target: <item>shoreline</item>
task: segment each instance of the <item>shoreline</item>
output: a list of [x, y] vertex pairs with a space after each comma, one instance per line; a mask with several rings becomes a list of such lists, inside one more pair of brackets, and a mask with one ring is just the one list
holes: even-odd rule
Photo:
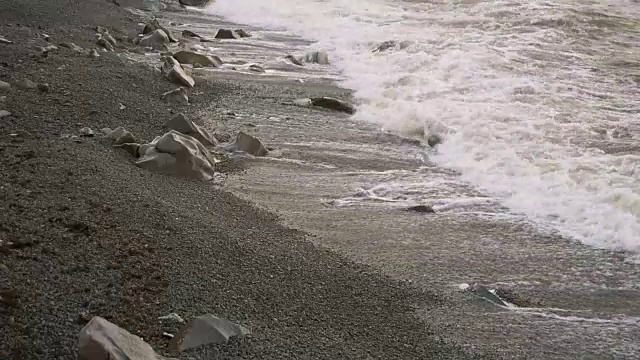
[[[241, 323], [252, 331], [252, 335], [223, 346], [207, 346], [172, 356], [180, 358], [271, 358], [348, 359], [473, 358], [459, 347], [441, 339], [440, 334], [415, 316], [415, 309], [440, 305], [439, 296], [383, 275], [374, 268], [358, 264], [330, 250], [313, 245], [305, 233], [282, 226], [281, 220], [211, 183], [192, 181], [155, 174], [134, 166], [129, 155], [99, 137], [75, 140], [62, 137], [86, 126], [94, 129], [123, 126], [147, 141], [162, 133], [162, 123], [180, 111], [196, 119], [209, 107], [224, 104], [259, 112], [246, 99], [291, 90], [278, 83], [250, 86], [234, 78], [221, 81], [197, 76], [190, 106], [162, 103], [159, 95], [176, 87], [145, 66], [107, 52], [95, 59], [58, 45], [70, 41], [86, 49], [94, 47], [94, 26], [106, 27], [118, 38], [135, 34], [138, 17], [107, 1], [90, 0], [80, 5], [68, 0], [46, 2], [9, 0], [0, 5], [0, 34], [14, 43], [0, 46], [0, 80], [13, 84], [25, 78], [39, 84], [48, 84], [49, 91], [12, 88], [0, 106], [12, 113], [0, 123], [2, 166], [1, 180], [0, 239], [13, 245], [0, 252], [0, 286], [16, 294], [16, 302], [0, 304], [0, 359], [75, 359], [78, 333], [89, 317], [100, 316], [142, 337], [163, 355], [168, 339], [161, 334], [178, 330], [157, 319], [173, 311], [185, 318], [211, 313]], [[44, 57], [38, 55], [45, 33], [57, 47]], [[324, 92], [310, 87], [304, 93]]]

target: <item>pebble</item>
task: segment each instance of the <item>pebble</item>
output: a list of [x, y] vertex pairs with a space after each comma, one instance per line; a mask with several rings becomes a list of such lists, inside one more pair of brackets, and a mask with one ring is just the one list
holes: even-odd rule
[[0, 80], [0, 91], [5, 92], [12, 90], [11, 89], [11, 85], [8, 83]]
[[12, 114], [8, 111], [4, 110], [0, 110], [0, 119], [6, 117], [6, 116], [10, 116]]

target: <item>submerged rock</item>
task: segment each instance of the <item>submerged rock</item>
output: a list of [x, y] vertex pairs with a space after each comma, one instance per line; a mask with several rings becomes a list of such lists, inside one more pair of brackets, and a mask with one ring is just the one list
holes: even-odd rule
[[91, 49], [89, 52], [88, 56], [91, 58], [96, 58], [100, 57], [100, 56], [97, 50], [95, 49]]
[[188, 119], [184, 114], [180, 113], [169, 120], [164, 124], [164, 127], [191, 136], [200, 141], [203, 145], [208, 146], [216, 146], [218, 143], [216, 139], [203, 128]]
[[210, 314], [206, 314], [190, 320], [173, 338], [169, 343], [168, 347], [170, 351], [182, 351], [208, 344], [226, 344], [230, 338], [235, 336], [242, 337], [249, 333], [248, 329], [224, 319], [219, 318]]
[[165, 31], [161, 29], [157, 29], [152, 32], [144, 36], [138, 40], [138, 45], [142, 47], [150, 47], [154, 49], [161, 49], [165, 48], [169, 43], [169, 39]]
[[189, 100], [186, 89], [182, 87], [175, 89], [162, 94], [161, 99], [166, 102], [174, 102], [184, 104], [188, 104]]
[[173, 130], [172, 130], [159, 137], [155, 138], [144, 150], [140, 147], [139, 152], [141, 157], [136, 161], [136, 165], [147, 170], [159, 173], [203, 180], [209, 180], [213, 178], [214, 172], [215, 160], [204, 146], [196, 139], [192, 137]]
[[507, 306], [507, 304], [503, 301], [496, 295], [484, 286], [475, 282], [470, 288], [470, 290], [479, 296], [497, 305], [502, 306]]
[[305, 61], [309, 63], [313, 63], [322, 64], [324, 65], [329, 64], [328, 55], [326, 52], [322, 51], [314, 51], [307, 53], [305, 56]]
[[230, 148], [236, 151], [240, 151], [256, 156], [264, 156], [268, 154], [267, 148], [256, 138], [243, 132], [239, 132], [236, 137], [235, 141], [231, 144]]
[[427, 143], [430, 147], [434, 147], [439, 144], [443, 142], [443, 140], [441, 136], [437, 134], [432, 134], [427, 137]]
[[185, 50], [176, 52], [173, 56], [179, 63], [184, 64], [200, 65], [204, 67], [218, 67], [222, 65], [222, 61], [219, 57], [201, 54], [189, 51], [183, 51]]
[[412, 206], [406, 209], [408, 211], [418, 212], [423, 213], [435, 213], [435, 211], [432, 206], [428, 205], [415, 205], [417, 206]]
[[78, 342], [78, 360], [101, 360], [105, 359], [116, 360], [127, 360], [131, 359], [142, 360], [159, 360], [160, 358], [155, 352], [150, 345], [145, 342], [139, 337], [100, 317], [95, 316], [81, 329]]
[[315, 98], [310, 98], [312, 105], [321, 107], [350, 114], [355, 114], [356, 110], [354, 106], [345, 102], [341, 100], [330, 97], [317, 97]]

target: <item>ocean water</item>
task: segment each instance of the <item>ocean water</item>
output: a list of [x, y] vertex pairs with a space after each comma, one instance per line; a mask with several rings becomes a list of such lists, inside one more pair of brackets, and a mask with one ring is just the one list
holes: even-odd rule
[[[524, 215], [542, 229], [549, 229], [596, 248], [619, 250], [635, 254], [640, 250], [640, 130], [640, 4], [630, 0], [588, 1], [516, 1], [282, 0], [216, 0], [206, 11], [234, 21], [301, 36], [314, 42], [310, 49], [327, 50], [332, 65], [344, 78], [340, 85], [354, 90], [358, 108], [353, 120], [375, 123], [382, 129], [412, 135], [441, 134], [445, 140], [430, 157], [437, 165], [460, 173], [456, 181], [471, 185], [514, 213]], [[381, 52], [370, 51], [377, 45], [389, 39], [403, 45]]]

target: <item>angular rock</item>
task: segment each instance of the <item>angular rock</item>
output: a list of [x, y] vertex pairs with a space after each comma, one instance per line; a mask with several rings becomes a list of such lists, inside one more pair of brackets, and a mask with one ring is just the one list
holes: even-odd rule
[[496, 295], [481, 284], [476, 283], [471, 286], [471, 290], [477, 295], [483, 298], [488, 301], [500, 306], [507, 306], [507, 304], [503, 301]]
[[417, 206], [412, 206], [406, 209], [407, 211], [411, 211], [423, 213], [435, 213], [435, 210], [429, 205], [415, 205]]
[[112, 37], [107, 29], [100, 26], [99, 25], [96, 29], [97, 32], [108, 42], [114, 47], [118, 45], [117, 44], [116, 40]]
[[104, 38], [102, 34], [98, 34], [96, 37], [96, 45], [97, 45], [107, 50], [108, 51], [115, 51], [115, 49], [113, 45], [106, 39]]
[[20, 88], [18, 89], [28, 90], [37, 88], [37, 85], [33, 82], [27, 79], [22, 79], [16, 83], [16, 87]]
[[95, 49], [91, 49], [89, 52], [88, 56], [91, 58], [96, 58], [100, 57], [100, 56], [97, 50]]
[[182, 32], [182, 36], [185, 37], [190, 37], [202, 39], [204, 38], [200, 35], [196, 33], [189, 30], [183, 30]]
[[164, 57], [163, 59], [162, 72], [167, 79], [179, 85], [182, 85], [191, 88], [196, 84], [192, 77], [188, 75], [178, 61], [172, 57]]
[[180, 87], [180, 88], [175, 89], [162, 94], [161, 99], [166, 102], [174, 102], [184, 104], [188, 104], [189, 102], [187, 91], [185, 88]]
[[239, 132], [234, 143], [230, 145], [233, 150], [240, 151], [256, 156], [264, 156], [268, 154], [267, 148], [256, 138], [243, 132]]
[[218, 143], [216, 139], [203, 128], [186, 118], [184, 114], [180, 113], [169, 120], [163, 126], [169, 129], [177, 131], [183, 134], [191, 136], [200, 141], [203, 145], [208, 146], [216, 146]]
[[80, 136], [87, 137], [93, 137], [95, 134], [93, 130], [91, 128], [87, 127], [84, 127], [79, 130]]
[[169, 41], [174, 43], [179, 41], [173, 37], [170, 31], [161, 25], [160, 24], [156, 18], [149, 20], [145, 25], [142, 31], [143, 34], [147, 34], [155, 32], [157, 30], [161, 30], [166, 34]]
[[11, 85], [8, 83], [0, 80], [0, 92], [7, 92], [11, 90]]
[[183, 51], [185, 50], [176, 52], [173, 56], [179, 63], [184, 64], [200, 65], [204, 67], [218, 67], [222, 65], [222, 61], [219, 57], [201, 54], [189, 51]]
[[0, 110], [0, 119], [4, 118], [5, 117], [9, 116], [12, 114], [8, 111], [4, 110]]
[[236, 31], [228, 29], [219, 29], [216, 34], [215, 37], [217, 39], [237, 39], [241, 38], [241, 35], [236, 32]]
[[307, 53], [305, 56], [305, 61], [309, 63], [313, 63], [322, 64], [324, 65], [329, 64], [328, 55], [326, 52], [322, 51], [314, 51]]
[[122, 127], [119, 127], [115, 129], [108, 135], [111, 139], [115, 140], [115, 144], [117, 145], [127, 143], [135, 143], [136, 141], [134, 135]]
[[78, 342], [78, 360], [128, 360], [132, 359], [141, 360], [159, 360], [160, 358], [151, 347], [139, 337], [100, 317], [95, 316], [81, 329]]
[[292, 55], [288, 55], [284, 57], [292, 63], [299, 66], [303, 66], [303, 63], [297, 58]]
[[141, 145], [137, 143], [121, 143], [123, 144], [116, 145], [114, 146], [123, 149], [136, 158], [140, 156], [139, 151]]
[[208, 344], [226, 344], [230, 338], [235, 336], [242, 337], [249, 333], [248, 329], [224, 319], [221, 319], [210, 314], [206, 314], [190, 320], [174, 337], [168, 344], [169, 351], [182, 351]]
[[169, 43], [169, 38], [165, 31], [161, 29], [157, 29], [150, 33], [149, 33], [138, 40], [138, 45], [142, 47], [150, 47], [154, 49], [162, 49], [166, 47]]
[[79, 53], [84, 53], [85, 50], [81, 47], [77, 45], [74, 43], [68, 43], [64, 42], [66, 43], [62, 43], [58, 45], [62, 47], [68, 48], [75, 51]]
[[209, 180], [213, 178], [214, 172], [215, 160], [204, 146], [196, 139], [192, 137], [173, 130], [172, 130], [159, 137], [155, 138], [150, 144], [154, 147], [144, 149], [144, 154], [136, 161], [136, 165], [150, 171], [165, 174], [197, 179], [204, 180]]
[[330, 97], [319, 97], [315, 98], [310, 98], [311, 103], [315, 106], [326, 108], [332, 110], [343, 112], [350, 114], [355, 114], [356, 110], [354, 106], [345, 102], [341, 100]]

